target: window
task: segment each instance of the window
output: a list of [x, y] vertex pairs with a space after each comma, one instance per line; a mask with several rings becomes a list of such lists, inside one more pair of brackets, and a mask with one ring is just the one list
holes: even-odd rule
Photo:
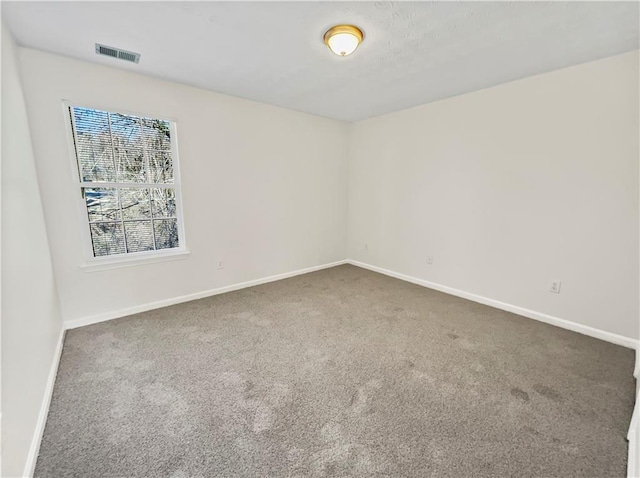
[[102, 258], [106, 256], [132, 258], [185, 250], [180, 199], [179, 174], [176, 161], [175, 124], [170, 121], [76, 106], [68, 106], [73, 137], [83, 214], [87, 219], [85, 235], [89, 259]]

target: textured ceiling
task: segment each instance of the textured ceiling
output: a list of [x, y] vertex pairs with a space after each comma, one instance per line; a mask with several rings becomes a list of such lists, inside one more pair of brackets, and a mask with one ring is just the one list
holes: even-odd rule
[[[3, 20], [21, 45], [160, 77], [236, 96], [347, 121], [358, 120], [468, 92], [539, 73], [636, 49], [638, 45], [638, 3], [632, 2], [196, 2], [2, 2]], [[354, 23], [365, 31], [365, 41], [351, 57], [341, 58], [331, 53], [322, 42], [322, 34], [335, 23]], [[135, 65], [94, 54], [94, 42], [142, 53], [140, 63]]]

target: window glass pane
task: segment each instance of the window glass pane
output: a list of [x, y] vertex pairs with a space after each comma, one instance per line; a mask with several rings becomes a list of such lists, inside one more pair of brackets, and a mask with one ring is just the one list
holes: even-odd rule
[[179, 247], [176, 198], [171, 131], [170, 121], [79, 107], [70, 108], [80, 179], [84, 183], [109, 182], [111, 187], [91, 187], [87, 184], [82, 184], [87, 211], [94, 257]]
[[142, 149], [142, 134], [139, 117], [125, 115], [116, 113], [110, 113], [111, 127], [111, 131], [113, 139], [113, 144], [116, 149]]
[[122, 209], [123, 220], [132, 219], [150, 219], [151, 217], [149, 195], [149, 190], [142, 188], [122, 188], [120, 191], [120, 198]]
[[118, 194], [116, 189], [110, 188], [86, 188], [84, 193], [88, 213], [89, 221], [111, 221], [121, 219], [118, 201]]
[[115, 181], [115, 170], [107, 112], [75, 107], [73, 112], [75, 127], [75, 142], [80, 173], [82, 181], [90, 182], [99, 181], [106, 181], [111, 182]]
[[146, 118], [142, 118], [142, 126], [144, 139], [148, 150], [163, 150], [170, 151], [171, 147], [170, 129], [170, 125], [168, 121]]
[[149, 165], [151, 176], [151, 182], [156, 183], [173, 183], [174, 180], [173, 175], [173, 169], [171, 152], [149, 151]]
[[126, 252], [124, 242], [123, 228], [121, 222], [113, 222], [109, 223], [104, 223], [90, 224], [91, 237], [92, 239], [94, 253], [95, 257], [114, 254], [121, 254]]
[[151, 196], [152, 211], [154, 217], [176, 217], [175, 189], [169, 189], [153, 188], [150, 190]]
[[147, 182], [146, 167], [145, 169], [143, 150], [131, 148], [127, 149], [117, 148], [115, 151], [116, 157], [116, 161], [118, 168], [118, 182]]
[[154, 246], [151, 221], [133, 221], [124, 223], [127, 248], [128, 252], [139, 252], [143, 251], [154, 250]]
[[156, 249], [174, 248], [179, 247], [178, 235], [177, 220], [175, 219], [165, 219], [161, 220], [153, 220], [156, 240]]

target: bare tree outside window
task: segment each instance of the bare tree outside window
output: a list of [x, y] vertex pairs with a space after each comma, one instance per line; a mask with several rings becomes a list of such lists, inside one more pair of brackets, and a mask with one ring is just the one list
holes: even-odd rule
[[69, 107], [82, 192], [86, 205], [94, 257], [176, 248], [180, 245], [173, 169], [171, 127], [169, 121], [128, 115], [80, 107]]

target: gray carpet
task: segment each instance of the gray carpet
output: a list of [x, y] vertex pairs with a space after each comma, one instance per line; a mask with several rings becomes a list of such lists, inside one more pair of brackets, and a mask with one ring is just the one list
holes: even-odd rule
[[625, 438], [634, 399], [633, 351], [568, 331], [351, 266], [341, 266], [307, 275], [68, 331], [36, 471], [36, 477], [194, 477], [395, 476], [402, 477], [559, 476], [625, 477], [627, 446]]

